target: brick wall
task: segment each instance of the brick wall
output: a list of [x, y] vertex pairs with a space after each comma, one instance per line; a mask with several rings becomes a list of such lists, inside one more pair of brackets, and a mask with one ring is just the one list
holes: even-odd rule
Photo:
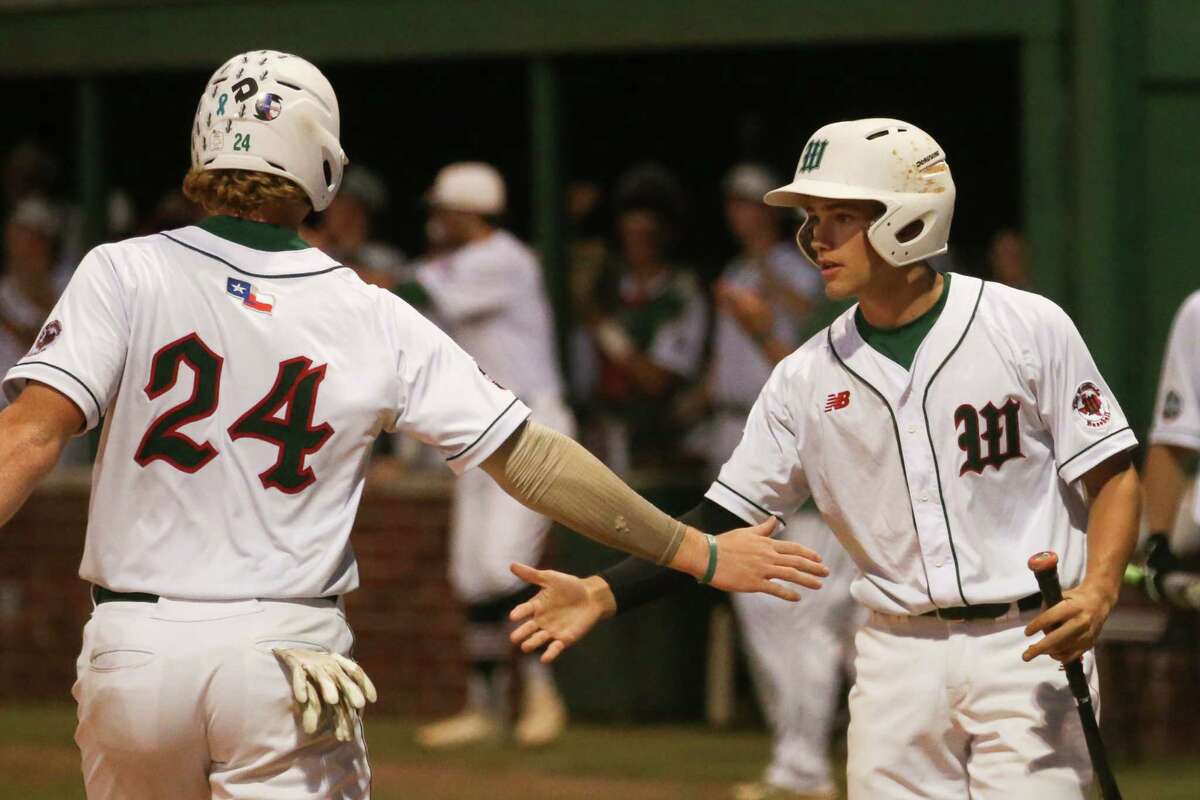
[[[356, 634], [356, 654], [380, 688], [380, 710], [422, 716], [451, 712], [462, 702], [465, 669], [460, 655], [461, 613], [446, 581], [446, 545], [451, 477], [436, 475], [384, 476], [370, 480], [351, 540], [359, 558], [362, 587], [347, 597], [347, 613]], [[30, 499], [15, 518], [0, 531], [0, 701], [69, 700], [82, 629], [91, 608], [87, 585], [77, 577], [86, 519], [89, 478], [86, 472], [55, 473]]]

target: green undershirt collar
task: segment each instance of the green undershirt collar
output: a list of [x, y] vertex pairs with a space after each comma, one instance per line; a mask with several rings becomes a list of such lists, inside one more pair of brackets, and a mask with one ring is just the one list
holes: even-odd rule
[[951, 275], [946, 272], [943, 276], [943, 289], [935, 305], [919, 317], [897, 328], [885, 329], [874, 327], [865, 319], [860, 308], [855, 309], [855, 324], [861, 338], [871, 347], [901, 366], [906, 370], [910, 370], [917, 350], [925, 337], [936, 322], [945, 306], [950, 292]]
[[298, 236], [294, 230], [277, 225], [229, 216], [212, 216], [198, 223], [198, 227], [216, 236], [256, 250], [275, 252], [311, 249], [310, 245]]

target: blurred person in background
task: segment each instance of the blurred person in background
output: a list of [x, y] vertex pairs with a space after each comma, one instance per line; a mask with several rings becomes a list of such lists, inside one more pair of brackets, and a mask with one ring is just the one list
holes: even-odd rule
[[[42, 325], [57, 299], [61, 286], [56, 285], [54, 276], [64, 225], [61, 212], [47, 200], [37, 197], [27, 197], [17, 202], [4, 227], [4, 269], [0, 284], [0, 371], [6, 372], [33, 348]], [[0, 407], [7, 405], [6, 399], [0, 396]]]
[[1026, 243], [1024, 237], [1018, 230], [1011, 228], [1002, 228], [994, 234], [989, 244], [986, 259], [986, 278], [1020, 289], [1028, 290], [1032, 288], [1028, 267]]
[[304, 231], [304, 238], [341, 263], [354, 268], [365, 281], [387, 288], [405, 276], [402, 271], [406, 260], [404, 254], [393, 246], [374, 238], [375, 224], [387, 208], [389, 199], [386, 185], [376, 174], [364, 167], [354, 165], [347, 168], [342, 188], [329, 207], [323, 212], [317, 225]]
[[680, 462], [678, 443], [682, 425], [663, 409], [670, 409], [680, 392], [698, 377], [707, 333], [708, 303], [693, 273], [672, 260], [683, 212], [682, 190], [674, 177], [657, 165], [643, 165], [628, 172], [619, 182], [616, 194], [616, 224], [617, 250], [611, 287], [602, 279], [583, 321], [595, 355], [593, 403], [598, 411], [604, 458], [618, 474], [634, 469], [677, 466]]
[[[396, 285], [395, 292], [414, 306], [426, 309], [495, 381], [519, 395], [532, 408], [532, 420], [571, 436], [575, 423], [563, 400], [563, 383], [559, 372], [552, 315], [540, 266], [533, 252], [499, 224], [506, 207], [506, 188], [501, 174], [489, 164], [465, 161], [442, 168], [428, 193], [430, 245], [440, 254], [415, 266], [413, 280]], [[449, 581], [467, 609], [466, 655], [470, 665], [466, 706], [459, 714], [419, 729], [418, 742], [427, 747], [452, 747], [496, 739], [506, 731], [512, 652], [508, 611], [532, 594], [508, 568], [513, 561], [539, 561], [551, 521], [517, 502], [486, 475], [466, 474], [458, 483], [453, 501]], [[521, 655], [517, 662], [523, 689], [520, 711], [512, 733], [521, 746], [549, 744], [563, 732], [567, 714], [549, 668], [534, 655]]]
[[[783, 800], [787, 798], [830, 798], [836, 796], [829, 750], [844, 672], [852, 660], [853, 636], [862, 615], [850, 595], [850, 582], [857, 570], [811, 502], [787, 520], [779, 537], [803, 542], [822, 553], [831, 573], [820, 592], [799, 605], [768, 597], [731, 596], [748, 653], [754, 685], [773, 736], [772, 758], [761, 781], [734, 786], [734, 800]], [[723, 182], [726, 221], [741, 250], [727, 265], [714, 288], [717, 309], [712, 354], [705, 387], [712, 413], [706, 441], [710, 471], [714, 477], [739, 442], [749, 411], [775, 365], [796, 348], [826, 305], [822, 279], [786, 234], [787, 210], [763, 204], [762, 197], [781, 182], [769, 169], [756, 163], [734, 166]]]
[[187, 198], [179, 188], [171, 188], [160, 197], [153, 210], [140, 224], [139, 229], [142, 234], [148, 234], [196, 224], [205, 218], [204, 210]]
[[799, 344], [799, 337], [816, 310], [825, 303], [823, 284], [817, 271], [811, 267], [784, 232], [786, 211], [764, 205], [760, 198], [776, 184], [774, 174], [758, 164], [741, 164], [730, 170], [723, 183], [725, 220], [739, 247], [739, 253], [727, 264], [714, 287], [716, 309], [712, 355], [704, 388], [713, 417], [712, 434], [708, 439], [708, 462], [714, 472], [726, 461], [741, 437], [745, 419], [773, 367]]
[[[39, 340], [42, 326], [62, 291], [67, 275], [55, 269], [59, 263], [64, 225], [62, 210], [41, 197], [27, 196], [16, 204], [4, 227], [3, 275], [0, 279], [0, 374], [5, 373], [28, 354], [34, 355], [49, 342]], [[67, 466], [86, 463], [88, 459], [87, 439], [75, 438], [64, 449], [59, 466]], [[7, 398], [0, 393], [0, 410], [9, 404]]]
[[48, 197], [53, 195], [59, 172], [58, 159], [32, 140], [26, 140], [12, 149], [4, 160], [2, 177], [4, 206], [11, 213], [22, 200], [30, 197]]
[[589, 179], [576, 179], [569, 183], [566, 190], [566, 219], [568, 227], [569, 293], [572, 311], [576, 317], [582, 316], [591, 307], [596, 291], [603, 291], [600, 286], [610, 261], [608, 234], [612, 224], [606, 219], [603, 190], [598, 183]]

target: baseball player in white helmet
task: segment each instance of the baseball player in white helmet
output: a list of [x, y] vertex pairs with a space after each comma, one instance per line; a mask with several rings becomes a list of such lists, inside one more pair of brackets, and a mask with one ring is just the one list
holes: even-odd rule
[[[743, 438], [697, 510], [684, 517], [702, 529], [733, 520], [787, 519], [809, 496], [858, 565], [851, 593], [871, 614], [856, 638], [856, 684], [850, 696], [848, 783], [851, 798], [999, 798], [1080, 799], [1088, 796], [1091, 770], [1081, 727], [1060, 665], [1082, 655], [1095, 692], [1096, 680], [1091, 648], [1114, 602], [1136, 534], [1140, 488], [1128, 454], [1137, 442], [1073, 323], [1061, 309], [1043, 297], [962, 275], [938, 274], [925, 261], [946, 251], [955, 190], [945, 152], [927, 133], [898, 119], [866, 119], [826, 125], [806, 142], [793, 182], [766, 194], [767, 204], [803, 208], [807, 216], [797, 242], [821, 275], [829, 298], [857, 298], [855, 306], [777, 365], [750, 414]], [[583, 581], [556, 573], [520, 570], [545, 589], [513, 614], [528, 621], [513, 635], [531, 649], [552, 641], [545, 657], [554, 656], [601, 617], [663, 591], [673, 580], [635, 562]], [[1066, 601], [1045, 612], [1026, 559], [1044, 549], [1058, 552]]]
[[487, 378], [459, 347], [395, 295], [371, 286], [297, 237], [296, 228], [308, 212], [325, 208], [338, 189], [344, 164], [337, 99], [325, 77], [303, 58], [258, 50], [231, 58], [205, 85], [192, 132], [192, 165], [184, 190], [212, 215], [199, 225], [98, 247], [86, 255], [27, 355], [7, 373], [2, 387], [13, 403], [0, 414], [0, 524], [11, 518], [72, 437], [103, 423], [80, 576], [92, 584], [95, 609], [84, 631], [75, 689], [85, 784], [89, 798], [366, 798], [371, 781], [357, 711], [376, 693], [349, 655], [352, 639], [340, 598], [358, 585], [357, 566], [348, 542], [373, 441], [383, 431], [405, 432], [436, 448], [457, 474], [479, 465], [514, 496], [587, 535], [732, 588], [783, 592], [766, 578], [780, 575], [812, 588], [824, 570], [812, 552], [765, 538], [771, 526], [758, 526], [717, 541], [655, 510], [568, 438], [528, 420], [529, 407]]
[[[499, 224], [506, 209], [506, 188], [501, 174], [493, 166], [477, 162], [452, 163], [440, 170], [425, 197], [430, 210], [427, 226], [439, 255], [417, 265], [413, 282], [396, 286], [396, 292], [420, 308], [428, 308], [461, 347], [473, 356], [491, 377], [528, 403], [534, 420], [565, 435], [574, 435], [574, 419], [562, 400], [563, 384], [557, 360], [553, 319], [539, 263], [531, 250]], [[464, 644], [470, 667], [466, 707], [459, 714], [419, 729], [418, 740], [427, 747], [450, 747], [492, 739], [503, 732], [508, 714], [510, 646], [508, 612], [527, 596], [528, 587], [509, 570], [510, 563], [538, 561], [551, 521], [516, 502], [483, 472], [466, 473], [455, 487], [450, 548], [450, 582], [468, 612]], [[548, 667], [528, 654], [518, 660], [523, 692], [520, 712], [512, 732], [517, 743], [528, 746], [543, 745], [558, 737], [566, 722], [566, 711]]]

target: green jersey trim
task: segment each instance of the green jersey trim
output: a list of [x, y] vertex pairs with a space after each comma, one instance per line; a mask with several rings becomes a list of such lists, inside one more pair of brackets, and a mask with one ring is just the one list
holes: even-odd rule
[[198, 223], [198, 227], [216, 236], [249, 248], [269, 252], [278, 252], [311, 249], [312, 246], [299, 237], [294, 230], [268, 223], [230, 216], [212, 216]]
[[950, 292], [951, 274], [946, 272], [943, 276], [943, 288], [939, 297], [933, 307], [917, 318], [896, 328], [884, 329], [873, 326], [865, 319], [860, 307], [855, 309], [854, 318], [855, 325], [861, 338], [875, 350], [901, 366], [907, 371], [911, 371], [916, 352], [927, 335], [939, 318], [947, 302]]

